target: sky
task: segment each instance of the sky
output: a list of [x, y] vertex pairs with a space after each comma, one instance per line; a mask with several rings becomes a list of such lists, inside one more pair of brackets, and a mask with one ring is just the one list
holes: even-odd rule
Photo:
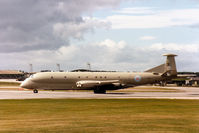
[[33, 71], [48, 70], [57, 70], [56, 64], [60, 64], [61, 69], [67, 71], [82, 68], [87, 68], [87, 63], [91, 63], [91, 69], [98, 70], [131, 71], [144, 71], [165, 62], [165, 58], [161, 54], [168, 53], [177, 54], [176, 61], [178, 71], [186, 71], [199, 72], [199, 0], [109, 0], [14, 0], [0, 0], [0, 62], [0, 70], [19, 70], [30, 71], [29, 64], [33, 64]]

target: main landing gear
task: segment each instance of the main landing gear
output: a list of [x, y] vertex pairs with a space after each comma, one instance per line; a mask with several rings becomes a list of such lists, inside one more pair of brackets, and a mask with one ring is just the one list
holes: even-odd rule
[[103, 87], [98, 87], [94, 88], [94, 93], [97, 94], [105, 94], [106, 93], [106, 89]]
[[34, 88], [33, 93], [38, 93], [38, 91], [39, 90], [35, 89]]

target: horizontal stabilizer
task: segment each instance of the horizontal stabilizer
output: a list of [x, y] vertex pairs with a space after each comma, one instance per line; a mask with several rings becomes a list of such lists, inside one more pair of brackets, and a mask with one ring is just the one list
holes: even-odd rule
[[167, 76], [165, 77], [170, 76], [174, 77], [177, 76], [177, 72], [175, 60], [175, 56], [178, 56], [174, 54], [165, 54], [163, 55], [167, 57], [166, 62], [166, 63], [153, 68], [146, 71], [144, 72], [149, 72], [162, 73], [162, 76]]
[[160, 64], [162, 65], [157, 66], [146, 71], [144, 72], [151, 72], [160, 73], [164, 73], [165, 71], [165, 64]]

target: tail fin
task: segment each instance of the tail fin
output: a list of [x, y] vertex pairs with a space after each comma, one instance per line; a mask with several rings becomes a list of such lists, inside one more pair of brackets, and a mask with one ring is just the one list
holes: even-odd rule
[[175, 56], [178, 56], [174, 54], [164, 54], [164, 56], [167, 56], [165, 67], [165, 71], [164, 74], [165, 72], [167, 76], [177, 76], [177, 72], [175, 60]]
[[162, 64], [158, 66], [153, 68], [146, 71], [144, 72], [151, 72], [160, 73], [164, 73], [161, 75], [166, 76], [176, 76], [177, 74], [177, 72], [175, 60], [175, 56], [176, 56], [178, 55], [170, 54], [164, 54], [164, 56], [167, 56], [166, 63], [164, 64]]

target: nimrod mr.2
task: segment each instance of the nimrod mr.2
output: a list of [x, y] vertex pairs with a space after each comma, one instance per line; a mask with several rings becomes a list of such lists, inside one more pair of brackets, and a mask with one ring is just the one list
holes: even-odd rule
[[113, 90], [131, 87], [146, 84], [150, 84], [162, 81], [171, 79], [177, 76], [177, 72], [176, 68], [175, 57], [177, 55], [171, 54], [164, 54], [167, 58], [165, 63], [156, 67], [151, 69], [144, 72], [45, 72], [37, 73], [31, 76], [24, 81], [21, 85], [22, 88], [32, 89], [34, 93], [38, 93], [38, 89], [49, 90], [65, 90], [63, 89], [72, 90], [94, 90], [94, 93], [106, 93], [106, 90]]

